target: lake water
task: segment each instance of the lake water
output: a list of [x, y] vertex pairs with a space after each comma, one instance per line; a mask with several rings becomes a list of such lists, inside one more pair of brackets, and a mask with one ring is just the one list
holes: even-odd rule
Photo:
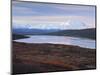
[[32, 36], [31, 34], [30, 38], [27, 38], [15, 40], [14, 41], [28, 43], [45, 43], [58, 44], [71, 45], [80, 46], [81, 47], [88, 48], [95, 49], [95, 40], [88, 39], [82, 38], [73, 37], [65, 36], [55, 36], [41, 35], [34, 35]]

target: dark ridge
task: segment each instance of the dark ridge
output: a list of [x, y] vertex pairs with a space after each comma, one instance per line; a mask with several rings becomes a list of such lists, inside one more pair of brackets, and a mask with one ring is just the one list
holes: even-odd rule
[[47, 35], [52, 35], [65, 36], [70, 36], [81, 37], [85, 38], [96, 39], [96, 28], [89, 28], [91, 29], [87, 29], [77, 30], [64, 30], [56, 32], [54, 32], [46, 34]]
[[13, 40], [25, 38], [29, 38], [30, 37], [22, 35], [16, 34], [12, 34], [12, 38]]

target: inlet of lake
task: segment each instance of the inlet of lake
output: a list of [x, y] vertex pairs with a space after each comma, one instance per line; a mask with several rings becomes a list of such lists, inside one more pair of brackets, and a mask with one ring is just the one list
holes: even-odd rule
[[96, 42], [95, 44], [96, 41], [91, 39], [83, 38], [76, 37], [62, 36], [56, 36], [42, 35], [27, 35], [31, 38], [27, 38], [15, 40], [14, 41], [18, 42], [31, 43], [47, 43], [54, 44], [58, 44], [71, 45], [78, 46], [86, 48], [94, 49], [97, 47], [95, 46]]

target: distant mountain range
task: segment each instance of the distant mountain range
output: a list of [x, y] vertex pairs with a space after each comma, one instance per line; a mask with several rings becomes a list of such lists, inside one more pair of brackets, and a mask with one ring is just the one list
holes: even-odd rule
[[[94, 28], [90, 28], [88, 29], [82, 29], [78, 30], [80, 29], [76, 30], [57, 30], [51, 29], [47, 30], [39, 29], [13, 29], [13, 34], [17, 34], [18, 35], [19, 33], [20, 35], [19, 37], [21, 37], [21, 35], [54, 35], [61, 36], [66, 36], [79, 37], [87, 38], [96, 39], [96, 29]], [[15, 36], [17, 35], [15, 35], [13, 35]]]
[[44, 29], [46, 30], [42, 29], [34, 29], [22, 28], [17, 28], [12, 30], [14, 34], [18, 34], [27, 35], [39, 35], [48, 33], [55, 32], [59, 31], [60, 30], [54, 29], [46, 29], [48, 30]]

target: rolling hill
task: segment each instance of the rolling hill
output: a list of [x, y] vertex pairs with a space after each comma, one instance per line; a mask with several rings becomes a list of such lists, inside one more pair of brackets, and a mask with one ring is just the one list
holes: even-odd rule
[[27, 36], [16, 34], [12, 34], [12, 39], [14, 40], [24, 38], [29, 38]]
[[64, 30], [56, 32], [54, 32], [46, 34], [44, 35], [51, 35], [64, 36], [71, 36], [80, 37], [87, 38], [96, 39], [96, 28], [89, 28], [91, 29], [87, 29], [75, 30]]

